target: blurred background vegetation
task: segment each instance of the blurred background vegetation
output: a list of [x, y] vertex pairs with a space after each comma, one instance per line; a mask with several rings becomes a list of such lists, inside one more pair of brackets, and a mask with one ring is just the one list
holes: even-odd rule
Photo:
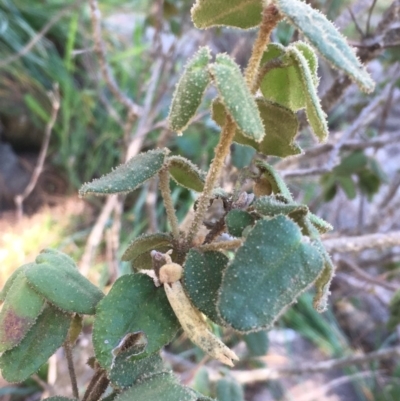
[[[142, 233], [167, 229], [163, 210], [158, 201], [157, 186], [151, 182], [143, 188], [109, 209], [103, 199], [78, 200], [76, 193], [80, 185], [109, 171], [125, 159], [128, 149], [136, 148], [136, 152], [166, 145], [175, 153], [185, 156], [206, 170], [218, 139], [218, 130], [208, 112], [211, 94], [205, 100], [196, 122], [180, 137], [169, 131], [165, 121], [174, 86], [188, 57], [201, 45], [207, 44], [216, 52], [228, 52], [244, 67], [256, 32], [219, 29], [196, 31], [190, 21], [191, 0], [101, 0], [102, 38], [107, 54], [108, 67], [121, 92], [141, 107], [141, 115], [136, 119], [111, 91], [94, 46], [90, 8], [86, 2], [66, 0], [0, 0], [0, 288], [15, 268], [29, 261], [45, 246], [58, 248], [80, 261], [81, 270], [106, 291], [118, 276], [129, 272], [130, 266], [118, 260], [130, 240]], [[400, 49], [399, 0], [310, 0], [311, 5], [327, 14], [356, 47], [377, 83], [377, 90], [371, 95], [361, 94], [355, 86], [349, 86], [342, 96], [333, 96], [330, 88], [341, 85], [342, 77], [320, 60], [320, 91], [330, 123], [331, 139], [327, 145], [316, 146], [305, 121], [297, 138], [305, 151], [303, 155], [286, 160], [270, 159], [286, 178], [297, 200], [309, 204], [312, 210], [336, 226], [331, 238], [400, 231], [400, 79]], [[396, 360], [378, 361], [323, 371], [317, 374], [283, 374], [270, 378], [266, 368], [290, 367], [398, 346], [400, 334], [395, 321], [388, 327], [387, 322], [398, 309], [397, 304], [390, 310], [390, 301], [399, 287], [400, 247], [384, 247], [357, 253], [333, 254], [339, 270], [333, 284], [330, 310], [321, 316], [311, 308], [311, 294], [306, 294], [280, 319], [273, 331], [241, 337], [224, 333], [242, 357], [236, 376], [224, 373], [238, 385], [238, 400], [325, 400], [396, 401], [400, 399], [400, 364]], [[207, 395], [215, 396], [217, 392], [209, 362], [181, 336], [165, 352], [165, 358], [180, 375], [183, 381]], [[17, 387], [0, 381], [0, 400], [37, 400], [56, 389], [58, 394], [69, 395], [70, 391], [62, 356], [56, 355], [33, 379]], [[39, 154], [52, 110], [49, 93], [56, 90], [60, 93], [60, 108], [52, 132], [45, 164], [33, 192], [25, 199], [22, 219], [15, 218], [15, 198], [28, 184]], [[230, 189], [241, 170], [252, 161], [254, 150], [234, 144], [222, 185]], [[91, 372], [84, 364], [89, 355], [90, 321], [86, 321], [85, 333], [75, 350], [81, 386], [85, 386]], [[193, 206], [196, 194], [173, 185], [172, 193], [180, 222]], [[285, 45], [299, 38], [299, 34], [282, 21], [272, 39]], [[265, 372], [263, 377], [252, 376], [251, 370], [257, 368]], [[331, 157], [334, 163], [322, 168]]]

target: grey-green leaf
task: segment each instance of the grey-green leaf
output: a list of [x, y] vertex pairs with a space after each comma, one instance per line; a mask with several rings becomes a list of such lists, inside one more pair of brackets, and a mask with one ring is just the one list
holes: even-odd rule
[[50, 248], [46, 248], [41, 251], [39, 255], [35, 258], [36, 263], [44, 263], [55, 264], [58, 266], [68, 265], [72, 267], [77, 268], [77, 266], [75, 262], [72, 258], [60, 251]]
[[192, 190], [199, 192], [203, 191], [206, 173], [202, 171], [195, 165], [189, 160], [180, 156], [172, 156], [168, 158], [168, 169], [170, 174], [177, 184], [186, 188]]
[[262, 220], [258, 221], [248, 235], [245, 243], [237, 251], [234, 259], [224, 273], [217, 306], [222, 319], [235, 329], [242, 332], [249, 332], [270, 327], [289, 305], [295, 301], [299, 295], [312, 285], [321, 273], [323, 268], [322, 256], [316, 247], [305, 241], [298, 226], [283, 214], [269, 220]]
[[35, 323], [38, 317], [43, 310], [46, 301], [32, 289], [30, 288], [23, 272], [21, 272], [16, 277], [6, 296], [5, 302], [0, 312], [0, 353], [11, 349], [18, 345]]
[[321, 54], [325, 58], [336, 68], [340, 69], [350, 76], [351, 79], [356, 82], [363, 91], [370, 92], [374, 90], [375, 84], [355, 54], [353, 49], [347, 44], [346, 40], [329, 20], [322, 14], [303, 1], [295, 0], [276, 0], [275, 2], [281, 13], [286, 16], [290, 23], [300, 30], [310, 42]]
[[4, 301], [10, 289], [17, 277], [33, 264], [34, 263], [30, 263], [21, 266], [17, 268], [7, 280], [1, 292], [0, 293], [0, 304]]
[[268, 352], [269, 344], [269, 340], [268, 335], [266, 331], [259, 331], [243, 335], [243, 339], [245, 342], [250, 355], [254, 357], [264, 356]]
[[79, 401], [74, 398], [70, 398], [61, 396], [53, 396], [55, 397], [50, 397], [43, 400], [44, 401]]
[[229, 234], [230, 234], [236, 237], [241, 237], [244, 229], [249, 226], [254, 224], [255, 219], [251, 214], [243, 210], [232, 210], [226, 215], [225, 220]]
[[218, 381], [216, 386], [216, 390], [218, 401], [244, 401], [244, 392], [242, 386], [235, 380], [231, 378], [223, 378]]
[[158, 149], [143, 153], [133, 157], [127, 162], [117, 167], [111, 172], [101, 177], [83, 185], [79, 191], [79, 195], [83, 197], [89, 194], [102, 195], [124, 193], [128, 193], [133, 191], [158, 173], [163, 166], [166, 156], [170, 151], [165, 148], [163, 149]]
[[149, 377], [141, 381], [115, 398], [115, 401], [156, 401], [160, 400], [167, 401], [197, 401], [196, 393], [192, 390], [177, 383], [175, 377], [170, 373], [161, 373]]
[[308, 207], [305, 205], [301, 205], [294, 202], [286, 203], [278, 197], [272, 195], [270, 196], [262, 196], [257, 199], [253, 204], [254, 209], [260, 214], [264, 216], [268, 216], [273, 217], [279, 214], [289, 215], [294, 212], [299, 212], [303, 214], [308, 214]]
[[204, 94], [207, 87], [211, 81], [211, 78], [208, 69], [208, 64], [211, 58], [209, 47], [201, 47], [198, 51], [188, 63], [182, 76], [177, 85], [174, 93], [168, 119], [171, 130], [181, 133], [188, 126], [191, 120], [195, 115], [201, 103]]
[[264, 136], [264, 128], [256, 102], [246, 84], [239, 67], [228, 55], [224, 54], [217, 55], [215, 63], [210, 66], [210, 70], [213, 76], [215, 84], [219, 93], [221, 101], [230, 115], [233, 119], [240, 130], [242, 131], [243, 135], [258, 142], [262, 140]]
[[196, 27], [200, 29], [209, 28], [215, 26], [227, 26], [245, 29], [256, 27], [261, 23], [262, 17], [262, 0], [234, 0], [226, 1], [204, 0], [197, 0], [191, 11], [193, 21]]
[[[49, 262], [37, 263], [28, 269], [25, 274], [31, 287], [49, 302], [61, 309], [68, 312], [75, 313], [93, 315], [97, 304], [103, 298], [104, 294], [75, 268], [68, 263], [64, 263], [63, 258], [59, 258], [59, 264], [56, 259], [52, 258]], [[39, 256], [36, 261], [44, 260]]]
[[157, 250], [162, 247], [172, 247], [172, 239], [170, 235], [165, 233], [156, 233], [152, 234], [144, 234], [136, 238], [128, 247], [122, 256], [122, 261], [129, 261], [134, 260], [141, 255], [145, 253], [149, 253], [153, 250]]
[[47, 305], [43, 312], [38, 318], [35, 324], [17, 347], [3, 353], [0, 358], [0, 367], [4, 379], [10, 382], [21, 382], [25, 380], [39, 369], [48, 359], [62, 344], [66, 338], [70, 324], [71, 316], [60, 311], [51, 305]]
[[121, 277], [116, 281], [108, 294], [98, 305], [93, 332], [93, 341], [96, 357], [103, 368], [110, 369], [115, 355], [115, 350], [123, 339], [129, 334], [143, 332], [147, 339], [146, 351], [137, 356], [132, 356], [132, 359], [140, 359], [158, 351], [161, 347], [170, 342], [180, 327], [178, 322], [165, 294], [163, 287], [157, 288], [149, 277], [142, 274], [129, 274]]
[[210, 319], [216, 323], [223, 324], [217, 313], [216, 306], [218, 295], [218, 291], [221, 284], [222, 274], [228, 263], [228, 259], [222, 252], [212, 251], [202, 253], [191, 248], [186, 258], [184, 265], [184, 273], [182, 281], [185, 291], [196, 308], [202, 312]]

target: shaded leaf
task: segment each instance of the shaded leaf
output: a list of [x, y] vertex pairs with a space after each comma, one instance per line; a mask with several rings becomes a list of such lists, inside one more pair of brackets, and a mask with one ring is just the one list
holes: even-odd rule
[[129, 261], [134, 260], [141, 255], [145, 253], [149, 254], [153, 250], [157, 250], [161, 247], [172, 247], [172, 238], [169, 234], [163, 233], [156, 233], [152, 234], [144, 234], [136, 238], [128, 247], [122, 256], [122, 261]]
[[4, 379], [10, 382], [21, 382], [25, 380], [39, 369], [48, 359], [62, 344], [65, 340], [67, 335], [71, 319], [70, 315], [63, 313], [51, 305], [47, 305], [44, 310], [38, 318], [35, 324], [17, 347], [3, 353], [0, 358], [0, 367]]
[[241, 169], [249, 165], [251, 162], [256, 152], [256, 150], [247, 146], [242, 145], [238, 143], [235, 143], [234, 146], [233, 150], [231, 154], [232, 163], [236, 168]]
[[167, 154], [169, 150], [165, 148], [163, 149], [158, 149], [143, 153], [133, 157], [127, 162], [117, 167], [111, 172], [89, 183], [84, 184], [79, 191], [79, 195], [83, 197], [89, 194], [104, 195], [122, 193], [128, 193], [133, 191], [158, 173], [163, 166]]
[[259, 331], [257, 332], [251, 333], [243, 335], [243, 339], [245, 342], [250, 355], [256, 357], [263, 356], [267, 354], [269, 346], [269, 341], [267, 332], [263, 331]]
[[60, 251], [54, 249], [48, 248], [42, 250], [35, 260], [36, 263], [45, 263], [54, 264], [61, 267], [61, 266], [65, 265], [69, 265], [71, 267], [77, 268], [77, 266], [74, 260], [67, 255]]
[[286, 16], [290, 23], [302, 32], [311, 43], [321, 54], [326, 59], [335, 67], [343, 71], [350, 76], [352, 80], [356, 82], [363, 91], [368, 92], [373, 91], [375, 84], [356, 56], [354, 50], [347, 44], [346, 40], [329, 20], [321, 13], [302, 1], [296, 0], [276, 0], [276, 4], [282, 14]]
[[0, 314], [0, 352], [9, 350], [18, 345], [35, 323], [38, 317], [43, 310], [46, 301], [32, 289], [29, 286], [24, 273], [20, 271], [14, 280], [9, 290]]
[[55, 396], [44, 399], [43, 401], [79, 401], [74, 398], [70, 398], [61, 396]]
[[177, 383], [175, 377], [170, 373], [161, 373], [149, 377], [141, 381], [115, 398], [115, 401], [154, 401], [158, 400], [169, 401], [197, 401], [197, 397], [194, 391]]
[[[151, 254], [151, 252], [145, 252], [140, 255], [131, 261], [131, 265], [132, 269], [136, 272], [138, 272], [141, 270], [146, 270], [153, 269], [153, 260]], [[161, 253], [165, 253], [171, 249], [171, 245], [169, 246], [158, 246], [154, 248], [157, 251]], [[177, 254], [174, 254], [172, 260], [176, 255]]]
[[186, 129], [192, 119], [195, 115], [199, 107], [206, 89], [211, 81], [211, 78], [207, 67], [211, 57], [209, 47], [201, 47], [195, 55], [190, 59], [185, 68], [184, 72], [177, 85], [174, 93], [168, 118], [170, 128], [174, 131], [181, 132]]
[[225, 220], [229, 234], [236, 237], [241, 237], [244, 229], [249, 226], [254, 224], [255, 219], [251, 214], [243, 210], [232, 210], [226, 215]]
[[[68, 312], [91, 315], [95, 314], [95, 309], [98, 302], [103, 298], [104, 294], [75, 268], [68, 263], [64, 263], [64, 258], [51, 258], [48, 262], [37, 263], [29, 268], [25, 273], [31, 287], [48, 301], [57, 307]], [[35, 261], [42, 260], [40, 257]]]
[[146, 351], [137, 356], [133, 356], [132, 359], [140, 359], [158, 351], [161, 347], [170, 342], [178, 330], [180, 326], [169, 303], [163, 288], [156, 288], [151, 278], [141, 274], [129, 274], [121, 277], [116, 281], [108, 294], [98, 305], [93, 332], [93, 341], [96, 357], [103, 368], [110, 370], [115, 356], [115, 350], [126, 336], [134, 333], [143, 332], [147, 339]]
[[355, 199], [356, 195], [356, 191], [355, 184], [351, 176], [346, 175], [341, 175], [336, 177], [336, 179], [340, 186], [342, 188], [346, 195], [348, 199]]
[[215, 26], [229, 26], [243, 29], [247, 29], [258, 26], [261, 22], [262, 18], [261, 14], [262, 10], [262, 1], [258, 0], [234, 0], [226, 1], [204, 0], [197, 0], [191, 11], [193, 21], [196, 27], [200, 29], [209, 28]]
[[202, 192], [204, 187], [205, 177], [206, 173], [203, 172], [195, 165], [189, 160], [180, 156], [173, 156], [168, 159], [168, 169], [170, 174], [177, 184], [191, 190]]
[[237, 251], [234, 259], [224, 273], [217, 307], [222, 318], [235, 329], [242, 332], [248, 332], [271, 326], [274, 322], [287, 307], [296, 300], [299, 295], [312, 285], [321, 273], [323, 268], [323, 263], [321, 255], [316, 247], [304, 241], [299, 228], [294, 222], [285, 216], [280, 215], [269, 220], [262, 220], [258, 221], [248, 235], [245, 243]]
[[242, 387], [237, 381], [232, 378], [224, 378], [217, 381], [216, 390], [218, 401], [244, 401], [244, 392]]
[[228, 259], [222, 252], [212, 251], [202, 253], [196, 250], [191, 249], [188, 254], [185, 261], [182, 282], [184, 289], [194, 306], [206, 315], [211, 320], [218, 324], [223, 323], [219, 317], [216, 308], [218, 293], [222, 278], [222, 274], [228, 263]]
[[239, 67], [227, 54], [218, 54], [215, 63], [210, 66], [210, 70], [213, 76], [215, 84], [219, 93], [221, 102], [223, 103], [226, 109], [237, 125], [242, 132], [244, 136], [254, 140], [259, 143], [264, 136], [264, 128], [257, 105], [251, 93], [246, 84]]

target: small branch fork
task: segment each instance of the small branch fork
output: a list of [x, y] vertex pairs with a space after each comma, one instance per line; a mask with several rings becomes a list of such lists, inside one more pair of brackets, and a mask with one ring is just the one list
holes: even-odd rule
[[60, 106], [60, 98], [59, 93], [58, 86], [55, 86], [52, 93], [51, 91], [48, 95], [51, 101], [52, 109], [50, 118], [46, 126], [43, 140], [41, 148], [36, 165], [29, 182], [22, 194], [19, 194], [14, 197], [14, 201], [16, 206], [17, 219], [20, 220], [23, 215], [23, 203], [25, 199], [29, 196], [34, 189], [36, 185], [43, 168], [49, 145], [52, 130], [56, 121], [58, 113]]

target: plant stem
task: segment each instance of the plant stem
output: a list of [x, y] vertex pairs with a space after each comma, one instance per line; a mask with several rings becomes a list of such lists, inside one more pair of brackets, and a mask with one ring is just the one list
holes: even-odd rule
[[64, 348], [67, 361], [68, 369], [72, 387], [72, 390], [74, 398], [79, 399], [79, 393], [78, 389], [76, 376], [73, 362], [73, 358], [71, 349], [71, 345], [69, 341], [70, 340], [66, 340], [63, 345]]
[[227, 114], [226, 122], [222, 131], [219, 142], [215, 150], [215, 156], [212, 162], [205, 181], [204, 189], [199, 199], [195, 216], [187, 236], [187, 244], [190, 246], [198, 231], [209, 205], [213, 190], [218, 179], [224, 163], [224, 161], [229, 152], [232, 141], [237, 127], [231, 117]]
[[100, 368], [95, 372], [95, 373], [90, 382], [83, 397], [82, 401], [97, 401], [106, 390], [109, 383], [109, 379], [107, 378], [106, 371]]
[[169, 183], [170, 181], [170, 175], [167, 169], [161, 169], [159, 173], [159, 185], [161, 193], [163, 198], [168, 220], [170, 223], [174, 239], [179, 240], [179, 225], [178, 221], [173, 204]]
[[270, 40], [270, 34], [282, 17], [274, 4], [269, 4], [263, 11], [263, 17], [255, 43], [254, 42], [252, 53], [247, 67], [244, 74], [246, 82], [252, 93], [255, 93], [257, 89], [255, 82], [257, 77], [260, 64], [264, 51]]

